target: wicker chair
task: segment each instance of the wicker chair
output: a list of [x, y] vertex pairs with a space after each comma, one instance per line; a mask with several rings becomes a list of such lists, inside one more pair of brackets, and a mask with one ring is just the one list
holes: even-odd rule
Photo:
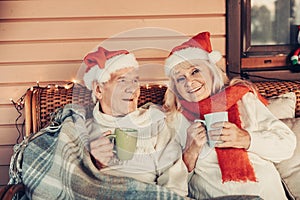
[[[48, 125], [51, 118], [51, 113], [53, 113], [59, 108], [69, 103], [74, 103], [84, 105], [91, 111], [93, 109], [94, 105], [91, 99], [91, 92], [81, 85], [76, 85], [66, 86], [68, 87], [62, 87], [54, 85], [50, 85], [47, 87], [33, 87], [28, 90], [25, 97], [25, 132], [26, 136], [37, 132], [42, 128]], [[259, 92], [266, 98], [279, 95], [293, 91], [297, 95], [296, 112], [296, 117], [300, 117], [300, 81], [296, 82], [286, 81], [277, 81], [273, 82], [269, 81], [270, 82], [254, 82]], [[140, 106], [148, 102], [151, 102], [162, 105], [165, 92], [167, 88], [166, 86], [156, 85], [151, 85], [149, 86], [141, 86], [141, 93], [138, 104]], [[21, 183], [17, 185], [0, 187], [0, 199], [11, 199], [12, 195], [23, 193], [25, 188]]]

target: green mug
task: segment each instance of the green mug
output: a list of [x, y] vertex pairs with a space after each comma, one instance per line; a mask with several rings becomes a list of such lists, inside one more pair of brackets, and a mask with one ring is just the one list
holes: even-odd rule
[[132, 159], [133, 156], [136, 149], [138, 132], [136, 129], [128, 128], [116, 128], [114, 134], [110, 135], [107, 136], [110, 138], [114, 138], [115, 147], [117, 156], [119, 159], [120, 160], [125, 161], [123, 160], [128, 160]]

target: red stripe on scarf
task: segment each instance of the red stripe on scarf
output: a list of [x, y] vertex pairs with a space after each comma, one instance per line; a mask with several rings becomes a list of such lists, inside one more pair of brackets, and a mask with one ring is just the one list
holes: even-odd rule
[[[196, 119], [204, 119], [204, 115], [213, 112], [228, 111], [228, 117], [229, 121], [235, 124], [241, 129], [241, 122], [238, 108], [237, 101], [242, 99], [242, 98], [246, 93], [251, 92], [250, 88], [239, 85], [228, 87], [223, 91], [208, 98], [198, 102], [188, 102], [184, 100], [179, 100], [183, 108], [183, 113], [185, 117], [192, 121]], [[222, 175], [222, 182], [231, 181], [256, 181], [255, 173], [253, 168], [248, 157], [248, 155], [245, 149], [233, 148], [215, 148], [217, 155], [220, 168]], [[258, 94], [259, 99], [265, 104], [267, 104], [267, 100]]]

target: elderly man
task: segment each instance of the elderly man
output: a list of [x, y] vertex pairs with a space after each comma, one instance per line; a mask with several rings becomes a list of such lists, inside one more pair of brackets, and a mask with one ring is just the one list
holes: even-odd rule
[[[175, 140], [179, 130], [172, 129], [163, 112], [157, 107], [153, 105], [142, 108], [137, 108], [137, 103], [140, 92], [139, 87], [138, 64], [134, 56], [126, 51], [108, 51], [100, 46], [96, 52], [89, 53], [85, 58], [85, 66], [84, 80], [86, 87], [92, 91], [92, 97], [96, 104], [94, 109], [92, 118], [85, 119], [90, 116], [89, 110], [83, 105], [69, 104], [57, 110], [50, 125], [17, 145], [12, 166], [11, 183], [23, 183], [26, 188], [26, 193], [22, 199], [160, 199], [185, 199], [187, 194], [187, 170], [181, 158], [181, 148]], [[121, 159], [119, 151], [115, 152], [114, 145], [109, 139], [113, 134], [116, 128], [126, 128], [137, 130], [136, 142], [131, 144], [137, 146], [131, 158]], [[131, 143], [126, 138], [125, 143]], [[176, 124], [180, 121], [173, 120]]]
[[[124, 50], [116, 51], [109, 51], [99, 46], [97, 51], [88, 54], [85, 58], [86, 70], [84, 76], [84, 80], [86, 87], [92, 91], [92, 97], [96, 104], [93, 113], [93, 118], [87, 121], [87, 125], [90, 135], [90, 141], [91, 153], [95, 160], [97, 168], [102, 172], [110, 175], [131, 177], [140, 181], [161, 185], [166, 187], [183, 196], [187, 196], [187, 170], [181, 158], [181, 147], [175, 140], [176, 136], [175, 131], [170, 128], [167, 123], [165, 114], [156, 106], [152, 105], [142, 108], [137, 108], [138, 98], [140, 94], [140, 89], [138, 71], [138, 64], [133, 54], [131, 54]], [[114, 145], [111, 141], [108, 136], [114, 133], [115, 128], [124, 127], [138, 130], [137, 142], [137, 146], [132, 159], [121, 161], [115, 158]]]

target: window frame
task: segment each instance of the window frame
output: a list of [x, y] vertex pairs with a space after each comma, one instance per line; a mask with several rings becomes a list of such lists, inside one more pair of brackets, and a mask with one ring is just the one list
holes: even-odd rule
[[294, 45], [289, 44], [283, 45], [252, 45], [251, 47], [251, 30], [247, 27], [251, 27], [251, 0], [244, 0], [240, 3], [242, 3], [242, 10], [241, 14], [242, 20], [242, 24], [246, 24], [245, 25], [242, 30], [242, 34], [243, 40], [243, 57], [249, 57], [263, 55], [274, 55], [283, 54], [287, 55], [288, 54], [294, 49]]
[[[284, 45], [260, 45], [250, 46], [251, 32], [250, 28], [251, 24], [251, 0], [227, 0], [226, 9], [227, 30], [226, 35], [227, 74], [230, 78], [238, 76], [255, 80], [267, 78], [268, 79], [280, 79], [299, 80], [300, 75], [297, 73], [291, 67], [289, 60], [290, 55], [297, 46], [292, 44]], [[299, 72], [299, 69], [295, 70]]]

